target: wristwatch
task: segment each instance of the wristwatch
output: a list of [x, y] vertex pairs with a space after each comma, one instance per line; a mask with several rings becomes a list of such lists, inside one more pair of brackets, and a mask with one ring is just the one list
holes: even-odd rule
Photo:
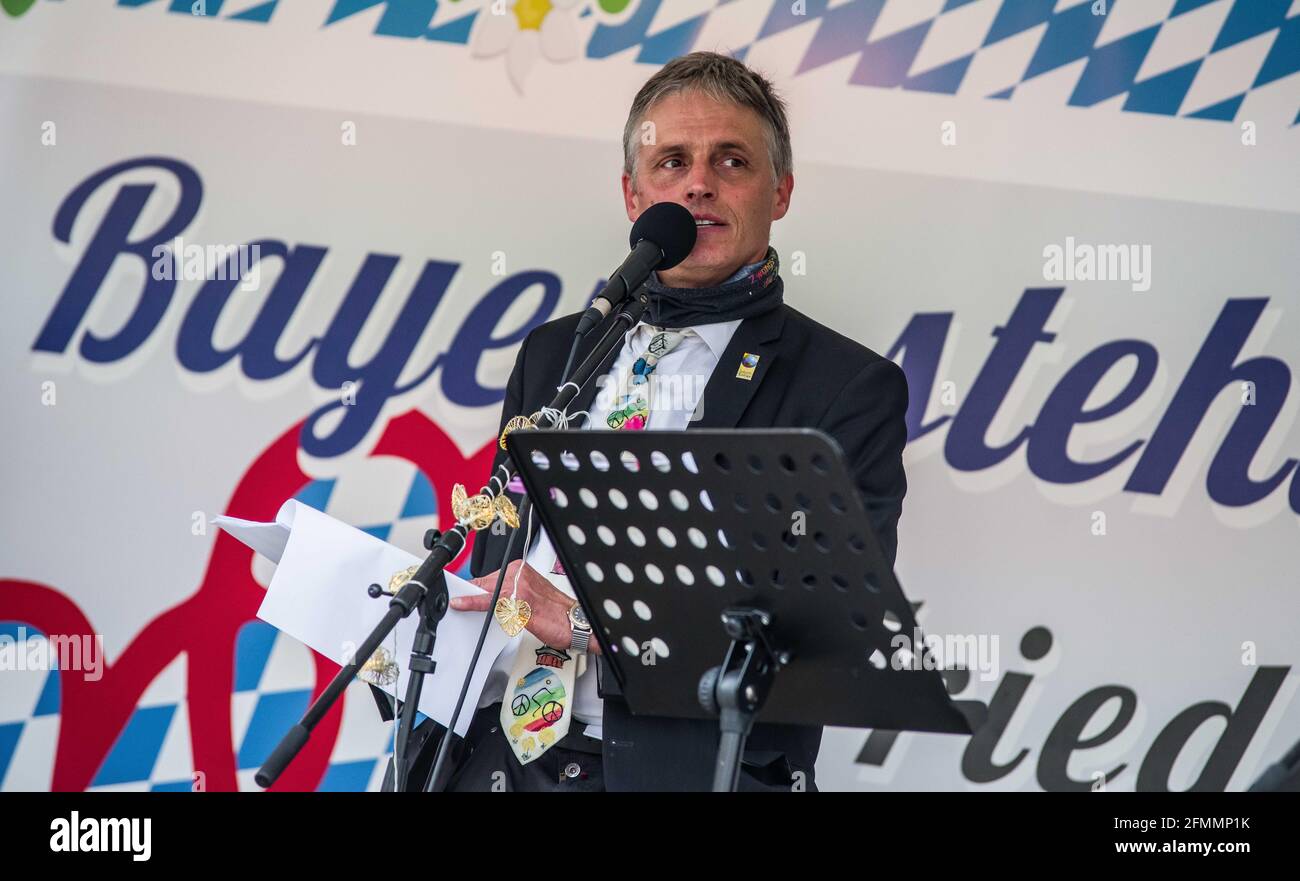
[[571, 644], [570, 648], [580, 653], [586, 653], [590, 641], [592, 630], [591, 625], [579, 603], [575, 602], [567, 612], [571, 627]]

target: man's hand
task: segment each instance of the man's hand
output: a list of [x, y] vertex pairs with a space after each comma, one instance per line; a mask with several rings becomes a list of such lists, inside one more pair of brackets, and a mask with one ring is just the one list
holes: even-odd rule
[[[544, 644], [559, 649], [569, 649], [572, 641], [572, 628], [567, 614], [575, 601], [552, 585], [546, 578], [531, 567], [519, 561], [513, 561], [507, 568], [501, 596], [510, 597], [517, 573], [518, 583], [517, 599], [527, 602], [531, 609], [531, 616], [526, 628]], [[491, 596], [499, 571], [470, 581], [485, 594], [450, 599], [450, 607], [456, 610], [493, 612], [490, 606]], [[598, 651], [594, 638], [590, 644], [590, 650]]]

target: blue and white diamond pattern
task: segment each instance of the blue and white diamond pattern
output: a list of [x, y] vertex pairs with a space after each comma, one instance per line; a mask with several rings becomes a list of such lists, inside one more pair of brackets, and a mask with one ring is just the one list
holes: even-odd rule
[[718, 0], [714, 6], [645, 0], [624, 24], [596, 26], [587, 48], [591, 58], [628, 54], [640, 63], [660, 64], [694, 49], [726, 50], [775, 76], [800, 76], [834, 64], [835, 75], [854, 85], [1088, 107], [1110, 102], [1126, 111], [1233, 121], [1250, 93], [1266, 88], [1284, 96], [1259, 105], [1283, 108], [1289, 126], [1300, 103], [1300, 4], [1293, 0], [838, 0], [767, 4]]
[[[59, 732], [59, 680], [57, 671], [8, 669], [4, 673], [4, 700], [0, 702], [0, 791], [41, 791], [49, 789], [55, 748]], [[14, 651], [27, 652], [27, 642], [34, 645], [46, 643], [45, 636], [32, 628], [17, 622], [0, 622], [0, 635], [14, 641]], [[42, 647], [29, 654], [45, 655]]]
[[[614, 18], [583, 13], [587, 57], [660, 65], [682, 54], [701, 49], [730, 52], [778, 78], [815, 74], [837, 84], [1002, 99], [1032, 105], [1046, 102], [1206, 120], [1235, 121], [1248, 111], [1259, 121], [1293, 125], [1300, 120], [1300, 0], [795, 0], [637, 0]], [[486, 2], [440, 3], [435, 0], [380, 4], [370, 0], [335, 0], [325, 21], [309, 19], [317, 28], [465, 45]], [[266, 25], [320, 14], [312, 5], [249, 1], [215, 8], [210, 16]], [[171, 4], [173, 12], [189, 14], [189, 4]], [[117, 0], [120, 7], [137, 7], [141, 0]]]

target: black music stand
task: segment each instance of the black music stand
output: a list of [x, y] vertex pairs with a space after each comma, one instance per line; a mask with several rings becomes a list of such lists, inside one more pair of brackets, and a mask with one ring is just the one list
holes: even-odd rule
[[[506, 445], [633, 714], [721, 720], [721, 737], [713, 789], [734, 790], [745, 739], [755, 721], [970, 734], [969, 723], [947, 694], [939, 671], [928, 666], [910, 606], [883, 556], [842, 455], [832, 438], [812, 429], [675, 431], [515, 431]], [[907, 645], [890, 642], [906, 635]]]

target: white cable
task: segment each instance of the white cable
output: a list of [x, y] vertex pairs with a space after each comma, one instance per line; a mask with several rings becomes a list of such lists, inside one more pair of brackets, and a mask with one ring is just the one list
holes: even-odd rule
[[532, 522], [534, 507], [530, 504], [527, 520], [524, 526], [526, 533], [525, 541], [522, 556], [520, 560], [521, 565], [517, 568], [512, 585], [512, 600], [517, 599], [517, 586], [523, 567], [527, 560], [531, 543], [532, 527]]
[[549, 407], [544, 407], [539, 411], [539, 415], [550, 419], [552, 429], [568, 429], [571, 422], [581, 417], [589, 417], [589, 411], [585, 410], [572, 413]]

